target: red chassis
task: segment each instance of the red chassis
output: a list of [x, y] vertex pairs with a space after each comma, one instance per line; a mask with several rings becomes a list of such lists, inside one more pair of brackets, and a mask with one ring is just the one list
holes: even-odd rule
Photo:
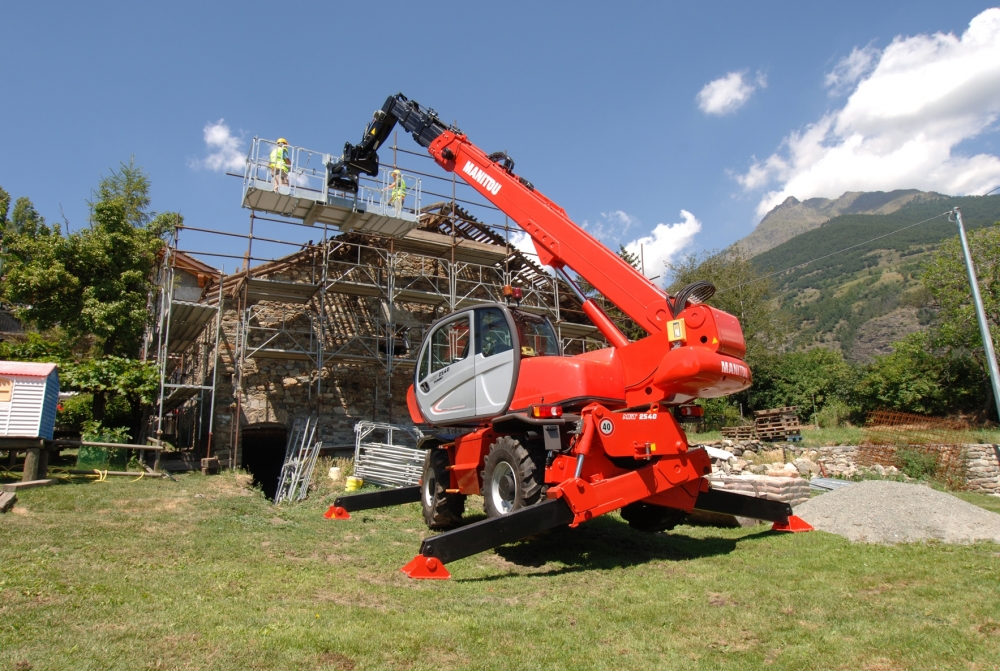
[[[741, 327], [736, 317], [703, 303], [715, 290], [706, 283], [695, 283], [671, 297], [569, 219], [566, 212], [513, 172], [514, 162], [504, 153], [486, 154], [455, 127], [445, 127], [433, 112], [400, 95], [390, 97], [368, 127], [360, 145], [346, 145], [342, 161], [328, 165], [328, 183], [342, 189], [357, 188], [357, 175], [377, 173], [377, 150], [399, 122], [444, 170], [456, 173], [530, 235], [542, 263], [553, 268], [576, 293], [586, 314], [612, 347], [575, 356], [536, 356], [535, 348], [513, 342], [511, 388], [507, 402], [483, 412], [471, 411], [467, 417], [434, 413], [442, 407], [465, 407], [443, 396], [428, 401], [433, 386], [446, 387], [446, 375], [466, 366], [469, 347], [435, 375], [434, 364], [424, 365], [436, 325], [425, 340], [414, 381], [406, 396], [412, 421], [419, 425], [476, 427], [471, 433], [430, 444], [422, 486], [339, 498], [326, 517], [347, 519], [350, 511], [421, 500], [429, 524], [452, 504], [468, 495], [484, 494], [489, 519], [424, 540], [420, 554], [402, 570], [413, 578], [448, 578], [444, 563], [559, 525], [573, 526], [620, 508], [631, 525], [648, 530], [670, 529], [673, 520], [697, 507], [775, 521], [775, 528], [791, 531], [809, 530], [785, 505], [710, 490], [704, 476], [712, 470], [705, 450], [691, 448], [672, 410], [699, 398], [715, 398], [738, 392], [752, 384]], [[526, 485], [545, 492], [540, 501], [527, 503], [515, 497], [507, 508], [489, 505], [498, 495], [495, 463], [502, 449], [535, 456]], [[581, 294], [564, 269], [571, 268], [649, 334], [630, 342], [594, 301]], [[460, 340], [471, 341], [472, 323], [481, 318], [478, 307], [465, 330], [451, 334], [450, 352]], [[558, 408], [558, 416], [533, 414], [538, 407]], [[499, 305], [496, 309], [514, 326], [511, 310]], [[477, 333], [475, 354], [482, 354]]]

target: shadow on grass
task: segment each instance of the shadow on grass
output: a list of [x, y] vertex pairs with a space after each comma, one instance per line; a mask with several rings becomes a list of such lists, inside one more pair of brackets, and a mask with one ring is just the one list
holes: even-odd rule
[[[644, 564], [657, 560], [682, 561], [727, 554], [736, 549], [737, 543], [771, 535], [769, 526], [757, 533], [735, 539], [718, 537], [698, 538], [675, 532], [656, 534], [640, 532], [613, 518], [601, 517], [573, 529], [562, 528], [513, 544], [498, 547], [493, 551], [508, 562], [524, 567], [539, 568], [551, 563], [562, 564], [559, 568], [529, 575], [549, 576], [581, 571], [621, 568]], [[486, 581], [504, 578], [505, 574], [467, 579], [471, 581]]]

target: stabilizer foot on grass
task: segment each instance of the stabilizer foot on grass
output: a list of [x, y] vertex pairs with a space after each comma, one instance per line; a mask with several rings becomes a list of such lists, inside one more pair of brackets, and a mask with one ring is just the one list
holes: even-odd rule
[[351, 518], [349, 512], [342, 507], [334, 505], [330, 507], [324, 515], [325, 519], [330, 519], [347, 520]]
[[798, 516], [789, 515], [787, 523], [775, 522], [772, 527], [772, 531], [779, 531], [794, 532], [792, 533], [813, 531], [814, 528]]
[[445, 567], [437, 558], [418, 555], [401, 569], [402, 572], [412, 579], [432, 579], [445, 580], [450, 578], [450, 574]]

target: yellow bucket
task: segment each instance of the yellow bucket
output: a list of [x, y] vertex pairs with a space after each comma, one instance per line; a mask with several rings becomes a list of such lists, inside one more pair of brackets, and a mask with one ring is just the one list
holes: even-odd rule
[[363, 481], [361, 478], [353, 477], [348, 477], [346, 480], [346, 484], [345, 491], [351, 492], [360, 489], [363, 485]]

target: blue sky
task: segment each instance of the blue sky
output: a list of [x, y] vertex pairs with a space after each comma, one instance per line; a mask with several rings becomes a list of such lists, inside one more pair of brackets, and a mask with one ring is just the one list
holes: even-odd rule
[[[205, 126], [224, 120], [232, 148], [243, 151], [254, 134], [336, 154], [346, 140], [355, 141], [385, 96], [400, 91], [439, 111], [487, 151], [506, 149], [517, 162], [517, 171], [611, 245], [642, 240], [657, 261], [734, 242], [750, 232], [763, 211], [786, 196], [838, 196], [842, 191], [918, 187], [953, 193], [972, 192], [1000, 179], [996, 120], [1000, 105], [1000, 15], [981, 2], [724, 3], [359, 3], [327, 2], [13, 3], [4, 10], [5, 35], [0, 45], [6, 93], [0, 123], [8, 158], [0, 164], [0, 184], [14, 196], [29, 196], [49, 221], [60, 221], [60, 206], [74, 229], [87, 223], [86, 199], [102, 174], [133, 155], [152, 177], [154, 210], [181, 210], [190, 226], [242, 231], [248, 216], [240, 207], [240, 181], [206, 166]], [[242, 253], [241, 242], [210, 242]], [[400, 146], [418, 149], [408, 138]]]

